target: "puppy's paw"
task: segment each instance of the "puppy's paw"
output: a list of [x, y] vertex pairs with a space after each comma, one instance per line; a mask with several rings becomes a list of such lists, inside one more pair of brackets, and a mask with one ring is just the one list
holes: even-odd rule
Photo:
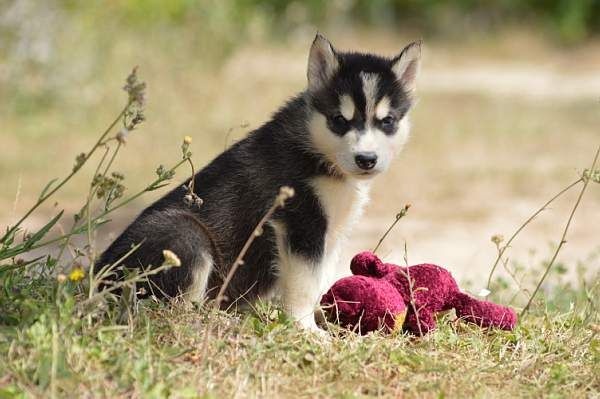
[[314, 320], [304, 321], [306, 320], [300, 320], [296, 322], [300, 330], [321, 339], [325, 342], [329, 342], [331, 338], [330, 333], [326, 330], [322, 329], [318, 327]]

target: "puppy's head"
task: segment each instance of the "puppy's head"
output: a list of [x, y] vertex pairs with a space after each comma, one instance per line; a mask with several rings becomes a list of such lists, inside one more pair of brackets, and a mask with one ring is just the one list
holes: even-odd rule
[[420, 42], [413, 43], [404, 48], [398, 56], [387, 58], [370, 54], [338, 52], [325, 37], [317, 34], [310, 51], [308, 66], [308, 87], [307, 92], [310, 104], [313, 110], [309, 124], [312, 143], [315, 150], [323, 155], [338, 173], [348, 176], [367, 178], [386, 170], [394, 156], [406, 141], [409, 131], [408, 112], [412, 104], [415, 82], [419, 67], [421, 48]]

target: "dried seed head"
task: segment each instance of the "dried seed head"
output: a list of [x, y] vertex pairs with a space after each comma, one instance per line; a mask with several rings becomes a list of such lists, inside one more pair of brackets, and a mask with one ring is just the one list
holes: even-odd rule
[[498, 246], [499, 245], [504, 241], [504, 239], [503, 235], [498, 234], [491, 236], [491, 241]]
[[591, 180], [591, 181], [596, 183], [600, 183], [600, 169], [591, 170], [589, 169], [585, 169], [582, 176], [585, 182], [586, 181]]
[[405, 205], [397, 215], [396, 213], [396, 220], [398, 220], [402, 218], [406, 215], [408, 211], [411, 206], [411, 204], [409, 203]]
[[177, 255], [173, 252], [170, 250], [163, 250], [164, 264], [176, 267], [180, 267], [181, 265], [181, 261]]
[[125, 127], [124, 127], [120, 129], [116, 136], [116, 138], [119, 143], [124, 144], [126, 143], [126, 139], [129, 133], [129, 130]]
[[57, 275], [57, 280], [59, 283], [63, 283], [67, 280], [67, 276], [64, 274], [61, 273]]
[[145, 104], [146, 98], [146, 86], [145, 82], [140, 82], [137, 75], [138, 67], [136, 66], [129, 75], [126, 80], [126, 85], [122, 88], [129, 94], [129, 101], [137, 106], [141, 108]]
[[73, 168], [73, 172], [75, 172], [80, 169], [83, 164], [85, 163], [86, 159], [86, 155], [85, 153], [81, 153], [77, 155], [75, 162], [75, 164]]
[[285, 201], [294, 196], [295, 192], [293, 188], [288, 186], [284, 186], [280, 187], [279, 193], [276, 200], [279, 206], [283, 207], [285, 205]]
[[[196, 194], [192, 192], [187, 192], [189, 193], [184, 196], [183, 200], [186, 205], [191, 207], [192, 206], [201, 207], [203, 204], [203, 200]], [[187, 188], [186, 186], [186, 190], [189, 190], [188, 186]]]
[[192, 142], [192, 137], [190, 136], [185, 136], [182, 143], [181, 147], [183, 159], [187, 158], [191, 158], [192, 154], [189, 150], [189, 147]]

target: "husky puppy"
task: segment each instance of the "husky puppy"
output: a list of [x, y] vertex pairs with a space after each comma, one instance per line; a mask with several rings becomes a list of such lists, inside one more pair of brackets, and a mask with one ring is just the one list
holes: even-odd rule
[[280, 208], [253, 243], [225, 292], [225, 308], [237, 302], [264, 298], [275, 292], [280, 296], [284, 309], [304, 328], [315, 329], [314, 311], [322, 293], [332, 282], [329, 277], [334, 271], [340, 255], [340, 246], [359, 217], [367, 201], [371, 180], [389, 167], [393, 157], [406, 141], [409, 131], [408, 117], [420, 61], [420, 42], [409, 44], [396, 57], [388, 58], [370, 54], [337, 51], [323, 35], [317, 34], [312, 44], [308, 60], [308, 87], [281, 107], [269, 121], [221, 154], [193, 177], [195, 192], [204, 202], [201, 207], [191, 207], [184, 202], [185, 188], [176, 188], [142, 212], [106, 250], [96, 266], [97, 270], [118, 261], [136, 244], [142, 244], [123, 263], [130, 268], [149, 268], [163, 263], [163, 249], [172, 250], [180, 259], [182, 265], [151, 276], [148, 290], [158, 296], [171, 297], [183, 295], [193, 301], [214, 298], [237, 255], [259, 221], [272, 204], [281, 186], [291, 186], [296, 194]]

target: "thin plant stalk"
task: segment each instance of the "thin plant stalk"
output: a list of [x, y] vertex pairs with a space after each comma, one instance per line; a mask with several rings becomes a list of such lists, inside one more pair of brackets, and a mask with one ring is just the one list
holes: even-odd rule
[[[545, 271], [521, 313], [521, 317], [528, 311], [538, 291], [545, 280], [556, 260], [561, 249], [566, 242], [566, 237], [575, 213], [579, 206], [583, 196], [585, 193], [591, 179], [588, 178], [583, 181], [584, 183], [582, 188], [572, 209], [564, 229], [559, 243]], [[594, 157], [590, 171], [594, 171], [600, 154], [600, 147], [598, 147]]]
[[61, 182], [42, 196], [37, 201], [14, 225], [10, 227], [0, 240], [0, 243], [4, 243], [5, 241], [38, 207], [59, 190], [75, 175], [103, 143], [103, 141], [108, 134], [124, 116], [131, 105], [133, 101], [129, 100], [125, 106], [112, 123], [106, 129], [91, 149], [85, 154], [81, 164], [73, 168], [72, 172], [67, 175]]
[[402, 210], [396, 215], [395, 219], [382, 236], [375, 247], [372, 251], [374, 254], [378, 250], [380, 246], [383, 242], [387, 236], [395, 226], [407, 213], [411, 205], [410, 204], [406, 204]]
[[[145, 193], [152, 190], [165, 179], [159, 177], [145, 188], [134, 195], [122, 201], [113, 207], [105, 210], [92, 219], [92, 225], [99, 223], [105, 216], [124, 206], [143, 195]], [[34, 245], [29, 248], [29, 251], [49, 245], [69, 238], [86, 231], [88, 225], [84, 225], [65, 234]], [[179, 168], [183, 163], [187, 162], [187, 158], [181, 160], [171, 168], [168, 172], [172, 172]], [[4, 268], [0, 266], [0, 272], [4, 270]]]
[[150, 276], [160, 273], [173, 267], [180, 267], [168, 263], [164, 263], [164, 264], [156, 268], [145, 271], [135, 276], [131, 279], [120, 281], [116, 283], [111, 286], [106, 288], [83, 301], [77, 304], [82, 308], [88, 305], [114, 291], [126, 285], [130, 284], [134, 282], [141, 281], [145, 279]]
[[251, 246], [254, 240], [262, 234], [265, 223], [269, 221], [278, 208], [284, 205], [285, 201], [293, 195], [293, 191], [287, 191], [289, 188], [282, 187], [277, 197], [271, 206], [256, 226], [252, 233], [246, 241], [231, 267], [216, 297], [214, 305], [214, 309], [220, 309], [222, 302], [224, 299], [224, 294], [234, 275], [240, 266], [242, 266], [244, 262], [244, 256]]
[[498, 249], [498, 254], [492, 267], [489, 274], [486, 286], [489, 291], [493, 275], [505, 252], [510, 246], [510, 245], [514, 240], [526, 226], [530, 224], [540, 213], [547, 209], [548, 206], [564, 194], [577, 185], [582, 182], [583, 182], [583, 178], [580, 178], [570, 184], [555, 195], [550, 199], [535, 212], [514, 232], [505, 245]]
[[419, 331], [419, 336], [423, 336], [422, 328], [421, 327], [419, 317], [419, 313], [420, 309], [417, 309], [416, 305], [415, 296], [414, 281], [410, 275], [410, 268], [408, 264], [408, 255], [407, 244], [405, 240], [404, 247], [404, 259], [406, 268], [406, 272], [404, 274], [400, 269], [400, 273], [404, 275], [407, 278], [409, 285], [410, 304], [412, 307], [415, 314], [417, 324]]
[[[87, 232], [88, 244], [89, 266], [89, 283], [90, 288], [88, 294], [88, 298], [92, 297], [94, 291], [92, 290], [95, 271], [95, 256], [96, 258], [94, 241], [92, 237], [92, 220], [90, 208], [93, 198], [98, 189], [98, 186], [89, 185], [90, 187], [86, 204], [86, 212]], [[102, 177], [106, 176], [116, 157], [121, 147], [121, 141], [118, 141], [117, 145], [110, 159], [105, 168]], [[95, 172], [94, 177], [97, 175], [104, 160], [103, 158]]]
[[[285, 205], [285, 201], [294, 195], [294, 189], [285, 186], [280, 188], [279, 193], [271, 206], [258, 223], [251, 234], [246, 241], [230, 268], [228, 273], [219, 290], [214, 301], [213, 310], [217, 310], [220, 309], [223, 301], [225, 292], [233, 277], [236, 272], [244, 263], [244, 257], [247, 252], [256, 238], [262, 234], [264, 226], [271, 218], [277, 209]], [[205, 360], [207, 356], [209, 333], [212, 323], [208, 322], [206, 327], [202, 351]]]

